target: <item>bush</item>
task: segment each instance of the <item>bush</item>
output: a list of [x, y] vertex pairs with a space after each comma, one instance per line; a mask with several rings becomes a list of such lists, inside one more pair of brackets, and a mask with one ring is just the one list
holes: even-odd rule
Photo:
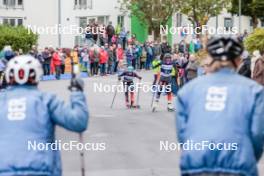
[[246, 49], [252, 53], [256, 50], [259, 50], [260, 52], [264, 52], [264, 29], [256, 28], [258, 29], [255, 29], [253, 33], [248, 36], [245, 41], [245, 45]]
[[13, 50], [17, 51], [22, 48], [23, 52], [27, 52], [31, 49], [32, 45], [36, 45], [38, 38], [38, 36], [30, 31], [29, 33], [28, 29], [23, 26], [18, 26], [16, 27], [4, 25], [0, 25], [0, 50], [1, 50], [7, 45], [11, 45]]

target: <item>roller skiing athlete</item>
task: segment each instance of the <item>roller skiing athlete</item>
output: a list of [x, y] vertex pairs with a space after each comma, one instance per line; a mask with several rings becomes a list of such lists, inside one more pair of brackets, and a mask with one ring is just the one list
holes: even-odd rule
[[[38, 90], [37, 86], [42, 74], [42, 67], [39, 61], [31, 56], [20, 55], [14, 58], [9, 61], [6, 68], [5, 73], [6, 80], [10, 87], [4, 92], [0, 93], [0, 144], [0, 156], [1, 160], [0, 165], [0, 176], [46, 176], [62, 176], [60, 154], [58, 147], [55, 151], [51, 146], [45, 144], [55, 144], [59, 142], [55, 138], [55, 126], [58, 125], [71, 131], [80, 132], [86, 130], [89, 116], [85, 96], [83, 92], [84, 84], [82, 80], [77, 78], [72, 79], [70, 85], [71, 94], [70, 103], [66, 105], [54, 95], [42, 92]], [[35, 144], [43, 144], [47, 147], [43, 150], [29, 146]]]
[[128, 66], [127, 70], [122, 73], [118, 76], [118, 80], [120, 81], [122, 76], [123, 78], [123, 83], [125, 94], [126, 107], [129, 108], [139, 108], [139, 107], [138, 103], [137, 105], [133, 104], [135, 103], [135, 92], [134, 78], [138, 78], [140, 80], [143, 78], [139, 76], [134, 72], [134, 68], [132, 66]]
[[159, 102], [160, 96], [164, 90], [167, 95], [168, 104], [167, 106], [167, 110], [171, 112], [171, 111], [175, 111], [174, 110], [172, 102], [172, 86], [171, 88], [172, 75], [174, 71], [174, 67], [171, 54], [168, 53], [164, 55], [163, 61], [159, 64], [157, 66], [161, 65], [160, 66], [160, 78], [158, 84], [158, 88], [154, 102], [152, 107], [152, 111], [155, 112]]
[[191, 81], [179, 90], [176, 101], [176, 126], [178, 143], [184, 144], [191, 141], [195, 144], [202, 144], [203, 148], [192, 150], [181, 150], [181, 160], [180, 162], [181, 176], [258, 176], [257, 162], [259, 162], [263, 152], [264, 136], [264, 91], [263, 87], [254, 81], [238, 74], [236, 71], [241, 63], [241, 55], [243, 51], [243, 44], [237, 37], [221, 36], [210, 38], [207, 44], [207, 50], [210, 56], [209, 66], [207, 75], [201, 76]]

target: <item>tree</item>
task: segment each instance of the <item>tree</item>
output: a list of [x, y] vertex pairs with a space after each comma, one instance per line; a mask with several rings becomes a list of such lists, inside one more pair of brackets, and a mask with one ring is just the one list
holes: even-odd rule
[[248, 36], [245, 41], [245, 45], [246, 49], [252, 53], [253, 52], [256, 50], [259, 50], [260, 52], [264, 52], [264, 29], [258, 28], [256, 29], [255, 29], [253, 33]]
[[13, 49], [17, 51], [22, 48], [23, 52], [27, 52], [31, 49], [32, 45], [36, 45], [38, 37], [36, 34], [34, 34], [29, 30], [22, 26], [18, 26], [16, 27], [4, 25], [0, 25], [0, 50], [1, 50], [7, 45], [11, 45]]
[[160, 25], [166, 25], [169, 20], [175, 11], [178, 9], [180, 0], [121, 0], [120, 5], [121, 3], [121, 5], [120, 9], [128, 12], [132, 15], [136, 16], [141, 22], [143, 24], [147, 25], [149, 29], [150, 32], [154, 31], [154, 37], [157, 38], [160, 34]]
[[[264, 1], [262, 0], [241, 0], [241, 14], [246, 16], [250, 16], [252, 18], [253, 26], [254, 30], [258, 25], [258, 18], [264, 19]], [[239, 0], [232, 0], [232, 7], [229, 11], [233, 14], [239, 15], [239, 8], [238, 3], [239, 5]]]
[[194, 26], [195, 27], [199, 26], [206, 25], [210, 17], [216, 16], [220, 14], [224, 7], [227, 7], [230, 3], [231, 0], [183, 0], [181, 4], [180, 12], [188, 16], [190, 21], [191, 21]]

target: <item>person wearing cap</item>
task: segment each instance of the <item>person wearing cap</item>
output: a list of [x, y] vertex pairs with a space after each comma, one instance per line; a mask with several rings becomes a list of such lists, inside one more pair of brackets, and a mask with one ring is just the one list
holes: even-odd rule
[[135, 102], [135, 95], [134, 93], [135, 91], [134, 78], [138, 78], [140, 80], [142, 79], [134, 70], [133, 66], [128, 66], [126, 71], [125, 71], [119, 75], [118, 76], [118, 80], [120, 81], [123, 76], [123, 83], [125, 95], [126, 107], [129, 108], [135, 108], [138, 106], [134, 104]]
[[82, 79], [76, 77], [71, 79], [69, 89], [71, 92], [69, 103], [65, 103], [59, 99], [56, 95], [40, 91], [38, 85], [43, 73], [42, 67], [39, 61], [30, 55], [23, 55], [12, 58], [8, 63], [5, 72], [5, 77], [9, 87], [6, 91], [0, 93], [0, 145], [0, 156], [1, 160], [0, 165], [0, 176], [63, 176], [60, 149], [55, 134], [55, 129], [57, 125], [73, 132], [82, 132], [86, 130], [88, 125], [89, 115], [86, 98], [84, 92], [84, 83]]
[[173, 75], [175, 74], [175, 70], [173, 61], [172, 60], [172, 56], [170, 53], [166, 53], [164, 56], [163, 61], [162, 61], [153, 68], [161, 67], [160, 68], [160, 73], [157, 90], [156, 93], [155, 101], [153, 104], [152, 109], [153, 113], [157, 109], [159, 102], [160, 96], [163, 92], [167, 94], [167, 98], [168, 102], [167, 109], [169, 111], [174, 111], [174, 108], [172, 102], [172, 89], [171, 84]]
[[240, 64], [241, 60], [240, 57], [243, 52], [243, 47], [241, 43], [237, 38], [231, 37], [224, 37], [212, 37], [207, 44], [207, 50], [211, 58], [207, 75], [199, 77], [184, 86], [178, 93], [176, 101], [176, 124], [178, 141], [181, 147], [181, 151], [180, 168], [182, 176], [258, 176], [257, 164], [261, 157], [263, 152], [264, 130], [264, 91], [263, 87], [254, 81], [238, 74], [236, 70]]

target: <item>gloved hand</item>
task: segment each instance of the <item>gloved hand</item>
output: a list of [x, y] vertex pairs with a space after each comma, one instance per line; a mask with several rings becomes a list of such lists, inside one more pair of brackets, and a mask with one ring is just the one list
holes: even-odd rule
[[79, 91], [83, 92], [84, 88], [84, 81], [82, 79], [78, 78], [75, 78], [71, 79], [71, 80], [69, 88], [70, 91]]

